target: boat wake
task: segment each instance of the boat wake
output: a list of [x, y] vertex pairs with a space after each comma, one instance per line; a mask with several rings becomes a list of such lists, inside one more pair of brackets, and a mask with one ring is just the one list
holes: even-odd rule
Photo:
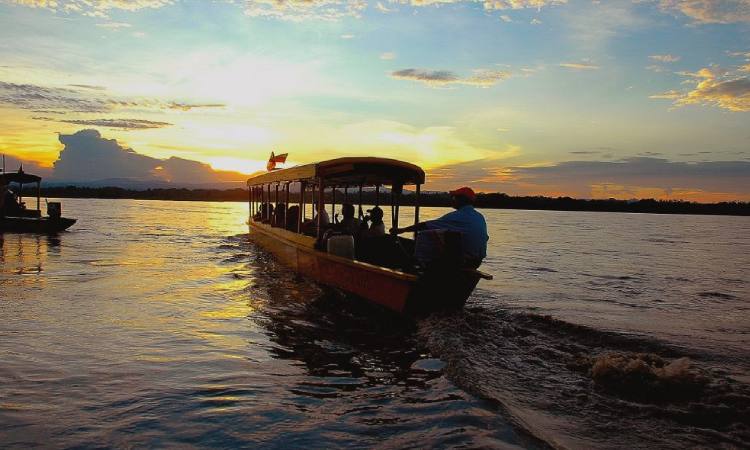
[[537, 440], [556, 448], [604, 448], [747, 447], [750, 442], [750, 386], [731, 377], [725, 366], [735, 366], [741, 361], [695, 349], [679, 347], [649, 337], [604, 331], [529, 312], [510, 309], [488, 291], [477, 290], [464, 311], [426, 317], [415, 325], [394, 320], [394, 315], [361, 301], [351, 301], [297, 276], [276, 263], [272, 257], [238, 236], [232, 239], [242, 253], [250, 256], [249, 266], [255, 280], [254, 296], [262, 300], [264, 314], [256, 317], [280, 345], [276, 357], [302, 360], [312, 376], [327, 377], [346, 375], [372, 386], [411, 384], [424, 372], [432, 379], [442, 375], [464, 391], [491, 402], [499, 413], [530, 437], [524, 444], [534, 446]]
[[730, 378], [722, 369], [706, 364], [701, 354], [689, 354], [654, 340], [601, 331], [560, 321], [549, 317], [494, 308], [489, 304], [467, 307], [464, 311], [448, 316], [433, 316], [419, 322], [418, 337], [431, 353], [447, 363], [446, 374], [458, 386], [479, 396], [499, 403], [513, 421], [530, 433], [557, 448], [654, 448], [688, 446], [746, 447], [750, 441], [750, 387]]

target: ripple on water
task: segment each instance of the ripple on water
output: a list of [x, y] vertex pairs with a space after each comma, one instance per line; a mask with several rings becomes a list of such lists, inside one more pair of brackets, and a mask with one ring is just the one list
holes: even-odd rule
[[[507, 409], [514, 421], [547, 442], [568, 447], [599, 447], [603, 441], [608, 448], [671, 447], [687, 442], [700, 446], [716, 445], [741, 446], [750, 441], [750, 386], [740, 383], [708, 365], [697, 363], [702, 355], [688, 355], [657, 340], [604, 332], [537, 315], [474, 307], [452, 316], [434, 316], [420, 322], [419, 335], [431, 352], [447, 363], [446, 374], [458, 385]], [[629, 430], [625, 433], [613, 434], [613, 430]]]

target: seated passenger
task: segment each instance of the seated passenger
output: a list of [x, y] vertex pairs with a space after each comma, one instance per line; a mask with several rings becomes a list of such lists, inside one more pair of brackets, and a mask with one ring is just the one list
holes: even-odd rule
[[[322, 209], [321, 207], [319, 211], [320, 213], [322, 222], [321, 222], [324, 227], [329, 225], [330, 223], [330, 219], [328, 214], [325, 208], [325, 205], [322, 205]], [[313, 222], [317, 224], [317, 214], [314, 214], [313, 221]]]
[[286, 229], [292, 231], [296, 232], [297, 230], [299, 215], [300, 210], [298, 205], [294, 205], [289, 207], [286, 216]]
[[19, 202], [18, 197], [12, 190], [8, 189], [4, 194], [4, 200], [3, 204], [4, 214], [10, 215], [17, 214], [21, 212], [25, 209], [22, 203]]
[[369, 229], [368, 229], [362, 234], [366, 237], [377, 237], [385, 235], [385, 225], [383, 221], [383, 210], [379, 206], [375, 206], [374, 208], [367, 211], [369, 214], [365, 219], [366, 223], [368, 220], [370, 223]]
[[466, 186], [450, 192], [452, 199], [452, 207], [456, 210], [437, 219], [419, 223], [410, 227], [391, 229], [391, 233], [398, 234], [410, 231], [441, 230], [452, 232], [459, 232], [461, 236], [461, 247], [464, 261], [463, 266], [477, 268], [486, 256], [488, 237], [486, 221], [483, 216], [473, 208], [473, 204], [476, 198], [474, 191]]
[[356, 238], [358, 237], [362, 226], [362, 222], [359, 219], [355, 218], [355, 209], [353, 205], [349, 203], [344, 203], [342, 206], [342, 211], [343, 219], [336, 225], [336, 229], [350, 234]]
[[273, 227], [285, 227], [286, 223], [286, 205], [280, 202], [276, 208], [275, 213], [273, 217]]

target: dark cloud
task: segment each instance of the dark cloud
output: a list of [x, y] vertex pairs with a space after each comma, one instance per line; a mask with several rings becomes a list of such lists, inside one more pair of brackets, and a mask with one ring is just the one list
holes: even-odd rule
[[8, 105], [18, 108], [46, 114], [58, 114], [66, 112], [91, 113], [108, 112], [117, 109], [140, 108], [189, 111], [193, 109], [208, 108], [224, 108], [225, 104], [215, 103], [191, 103], [135, 98], [113, 98], [104, 93], [105, 87], [81, 84], [70, 84], [65, 87], [51, 87], [29, 84], [19, 84], [0, 81], [0, 104]]
[[80, 91], [67, 88], [52, 88], [29, 84], [23, 84], [9, 83], [0, 81], [0, 103], [23, 109], [36, 110], [63, 110], [77, 112], [102, 112], [111, 108], [106, 101], [100, 98], [83, 95]]
[[572, 151], [568, 153], [582, 155], [594, 155], [599, 154], [602, 152], [600, 151]]
[[511, 72], [485, 69], [475, 69], [470, 77], [460, 77], [456, 74], [450, 71], [444, 70], [428, 70], [409, 68], [392, 72], [391, 77], [397, 79], [415, 81], [434, 86], [441, 86], [455, 84], [469, 85], [481, 87], [489, 87], [501, 81], [511, 77]]
[[102, 91], [106, 90], [106, 88], [102, 86], [91, 85], [83, 84], [71, 84], [68, 86], [72, 87], [85, 89]]
[[[153, 121], [138, 119], [94, 119], [92, 120], [58, 120], [58, 122], [90, 126], [97, 126], [111, 128], [120, 128], [129, 130], [140, 129], [147, 129], [162, 128], [174, 125], [166, 122]], [[55, 119], [41, 118], [43, 120], [53, 120]]]
[[677, 162], [655, 157], [636, 157], [618, 161], [570, 161], [542, 167], [504, 166], [502, 161], [481, 160], [434, 169], [428, 173], [429, 189], [444, 189], [463, 183], [470, 183], [483, 191], [498, 191], [516, 195], [527, 194], [568, 195], [580, 197], [603, 196], [600, 187], [607, 186], [620, 197], [637, 196], [647, 189], [664, 191], [664, 196], [674, 196], [678, 198], [690, 198], [698, 192], [705, 194], [724, 194], [735, 199], [750, 199], [750, 162], [734, 161]]
[[408, 69], [404, 69], [392, 72], [391, 74], [392, 78], [424, 82], [428, 84], [446, 84], [455, 82], [459, 80], [458, 76], [452, 72], [444, 70], [436, 70], [432, 71], [410, 68]]
[[166, 105], [166, 108], [187, 111], [194, 109], [207, 108], [223, 108], [227, 105], [221, 104], [216, 103], [214, 104], [210, 103], [204, 104], [193, 104], [172, 102]]
[[97, 130], [85, 129], [70, 135], [59, 135], [59, 141], [65, 145], [54, 165], [53, 181], [88, 182], [111, 179], [124, 179], [145, 182], [167, 182], [184, 185], [219, 183], [244, 180], [246, 176], [233, 172], [214, 171], [209, 165], [200, 162], [178, 158], [160, 159], [140, 154], [129, 148], [120, 145], [116, 140], [103, 138]]
[[[21, 166], [25, 172], [41, 176], [45, 178], [49, 177], [52, 173], [52, 168], [41, 165], [37, 162], [23, 159], [13, 155], [5, 155], [5, 168], [7, 172], [16, 172]], [[1, 164], [0, 169], [2, 169]]]

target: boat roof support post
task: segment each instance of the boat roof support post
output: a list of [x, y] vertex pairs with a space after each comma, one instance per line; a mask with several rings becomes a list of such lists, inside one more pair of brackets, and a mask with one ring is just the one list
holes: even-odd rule
[[[287, 208], [287, 212], [288, 211], [290, 200], [290, 183], [292, 182], [287, 182], [285, 186], [285, 207]], [[285, 219], [286, 217], [286, 211], [285, 213]]]
[[37, 181], [37, 205], [36, 207], [37, 211], [40, 211], [40, 206], [41, 188], [41, 182], [39, 181]]
[[299, 210], [297, 228], [297, 232], [301, 234], [302, 228], [302, 224], [304, 216], [305, 208], [305, 196], [306, 184], [304, 181], [300, 181], [300, 191], [299, 195], [300, 195], [299, 201], [300, 205]]
[[319, 193], [318, 200], [318, 206], [317, 211], [318, 209], [317, 220], [317, 237], [319, 242], [322, 242], [322, 236], [323, 232], [322, 227], [322, 216], [320, 213], [324, 207], [324, 196], [322, 195], [324, 191], [324, 182], [323, 178], [319, 178], [318, 183], [318, 189]]
[[271, 183], [267, 184], [267, 198], [266, 215], [265, 219], [269, 221], [270, 223], [271, 215]]
[[[417, 183], [416, 185], [415, 198], [414, 222], [415, 227], [419, 223], [420, 215], [420, 206], [421, 188], [421, 184]], [[415, 241], [417, 237], [417, 232], [415, 229], [414, 234]]]
[[359, 184], [358, 191], [358, 215], [360, 220], [364, 217], [362, 205], [363, 187], [363, 182]]
[[399, 206], [400, 196], [402, 192], [403, 188], [403, 184], [393, 184], [391, 187], [391, 204], [392, 222], [392, 226], [394, 229], [398, 228], [399, 220]]
[[330, 224], [331, 223], [335, 223], [335, 214], [336, 194], [336, 186], [332, 186], [332, 194], [331, 215], [329, 219]]

